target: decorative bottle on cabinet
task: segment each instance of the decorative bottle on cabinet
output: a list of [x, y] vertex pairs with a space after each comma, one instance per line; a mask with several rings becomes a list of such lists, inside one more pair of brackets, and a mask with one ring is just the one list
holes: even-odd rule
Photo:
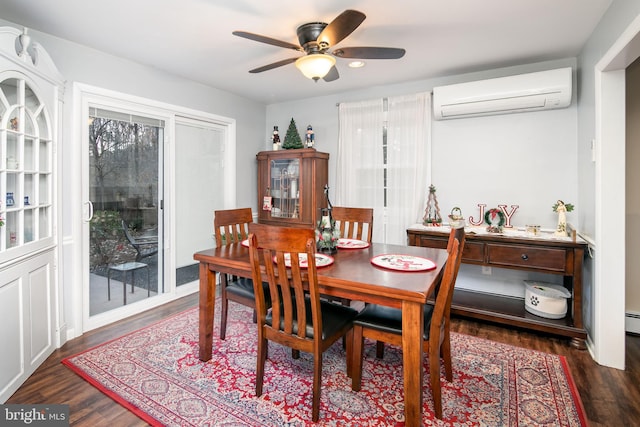
[[319, 209], [326, 206], [326, 201], [324, 195], [324, 187], [328, 182], [328, 164], [329, 154], [318, 152], [313, 148], [297, 149], [260, 152], [256, 155], [258, 166], [258, 223], [306, 228], [314, 228], [317, 221]]

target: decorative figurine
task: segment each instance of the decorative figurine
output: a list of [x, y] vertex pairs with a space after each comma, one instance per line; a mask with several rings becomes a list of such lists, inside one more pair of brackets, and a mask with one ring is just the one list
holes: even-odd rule
[[306, 148], [313, 148], [315, 143], [315, 139], [313, 130], [311, 125], [308, 125], [307, 128], [305, 139], [305, 144]]
[[565, 204], [562, 200], [558, 200], [552, 207], [554, 212], [558, 212], [558, 222], [556, 230], [554, 235], [564, 237], [568, 237], [566, 217], [566, 212], [570, 212], [575, 208], [571, 203]]
[[271, 148], [275, 151], [279, 150], [280, 146], [280, 139], [279, 135], [278, 126], [274, 126], [272, 137], [272, 141], [273, 147]]
[[436, 196], [436, 189], [434, 185], [430, 185], [428, 199], [424, 217], [423, 218], [423, 224], [429, 226], [440, 226], [442, 222], [442, 218], [440, 212]]

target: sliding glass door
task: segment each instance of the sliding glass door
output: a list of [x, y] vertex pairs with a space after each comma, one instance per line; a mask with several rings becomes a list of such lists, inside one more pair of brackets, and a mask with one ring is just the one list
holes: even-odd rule
[[162, 150], [164, 138], [164, 121], [115, 109], [89, 105], [88, 146], [88, 173], [90, 214], [89, 227], [89, 317], [94, 316], [157, 296], [165, 292], [162, 263]]

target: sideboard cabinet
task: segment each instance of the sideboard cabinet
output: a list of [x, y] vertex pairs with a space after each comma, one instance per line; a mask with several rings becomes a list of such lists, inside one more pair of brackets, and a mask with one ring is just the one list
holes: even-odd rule
[[319, 218], [321, 208], [326, 208], [327, 204], [324, 189], [328, 182], [328, 166], [329, 154], [316, 151], [314, 148], [296, 149], [258, 152], [257, 156], [258, 170], [258, 223], [305, 228], [314, 228]]
[[[586, 331], [583, 324], [582, 309], [582, 282], [583, 260], [587, 243], [581, 239], [553, 238], [550, 234], [546, 237], [531, 237], [521, 236], [515, 233], [500, 234], [480, 233], [476, 234], [467, 232], [462, 257], [462, 263], [535, 272], [549, 273], [563, 276], [563, 284], [572, 294], [567, 302], [568, 306], [567, 315], [561, 319], [550, 319], [537, 316], [526, 311], [524, 302], [521, 298], [517, 298], [455, 288], [451, 310], [452, 314], [463, 316], [570, 337], [572, 346], [585, 349]], [[407, 229], [408, 243], [415, 246], [447, 248], [448, 228], [417, 226]]]

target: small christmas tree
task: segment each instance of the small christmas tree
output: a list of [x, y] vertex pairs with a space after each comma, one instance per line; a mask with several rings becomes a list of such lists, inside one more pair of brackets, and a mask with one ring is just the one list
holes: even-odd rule
[[287, 149], [293, 149], [304, 148], [303, 144], [295, 123], [294, 119], [292, 118], [288, 127], [282, 148]]
[[425, 210], [425, 214], [423, 218], [423, 224], [429, 226], [440, 226], [442, 222], [442, 219], [436, 196], [436, 189], [434, 185], [429, 185], [429, 193], [427, 202], [427, 206]]

